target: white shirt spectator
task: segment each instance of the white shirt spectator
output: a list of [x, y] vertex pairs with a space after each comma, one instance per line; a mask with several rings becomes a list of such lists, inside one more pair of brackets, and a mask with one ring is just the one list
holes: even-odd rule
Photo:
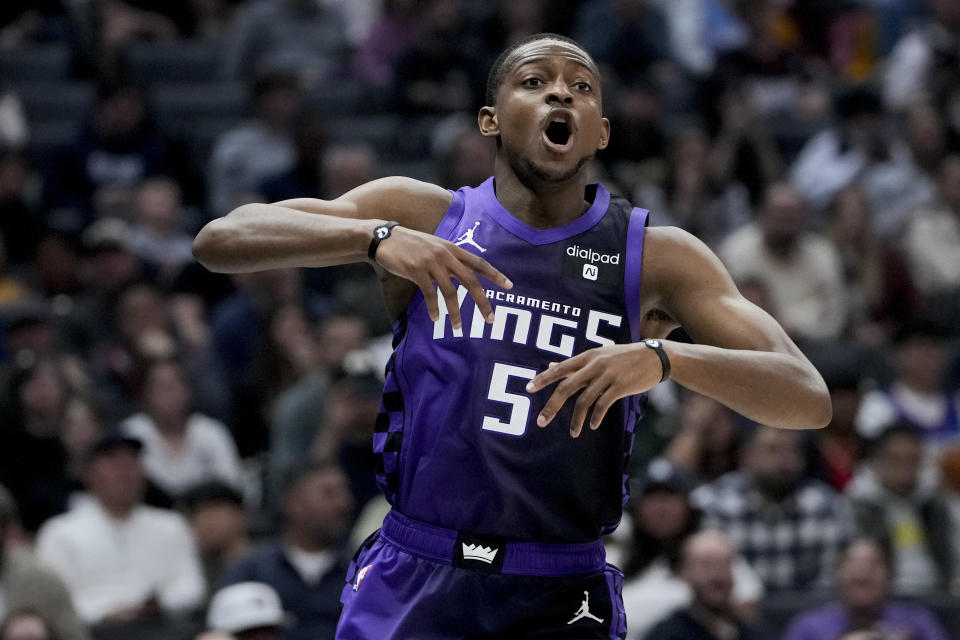
[[171, 613], [186, 612], [201, 605], [205, 594], [205, 586], [197, 553], [186, 521], [178, 514], [145, 506], [137, 506], [126, 520], [118, 521], [110, 517], [97, 501], [93, 500], [65, 514], [52, 518], [41, 529], [37, 537], [36, 550], [38, 557], [62, 577], [80, 617], [91, 624], [120, 609], [138, 606], [155, 596], [163, 611]]
[[[639, 575], [624, 583], [622, 594], [628, 625], [627, 640], [642, 640], [650, 629], [675, 611], [692, 604], [692, 591], [687, 583], [671, 571], [665, 559], [661, 558], [656, 560]], [[736, 556], [733, 565], [733, 600], [739, 603], [759, 603], [764, 593], [763, 585], [756, 573], [741, 556]]]
[[856, 181], [863, 187], [869, 198], [876, 216], [876, 227], [883, 237], [891, 238], [900, 232], [909, 212], [932, 201], [936, 192], [933, 182], [915, 164], [908, 148], [898, 139], [889, 143], [889, 157], [884, 161], [871, 160], [859, 149], [844, 145], [837, 130], [831, 128], [820, 132], [808, 141], [790, 169], [789, 180], [815, 208], [823, 210], [840, 190]]
[[793, 336], [815, 340], [829, 340], [837, 338], [843, 329], [848, 313], [839, 258], [828, 240], [813, 234], [806, 234], [800, 238], [791, 258], [785, 261], [774, 256], [765, 246], [759, 225], [752, 223], [731, 234], [721, 247], [719, 253], [734, 279], [738, 281], [754, 280], [762, 284], [771, 300], [773, 314]]
[[157, 428], [153, 420], [146, 413], [138, 413], [126, 419], [121, 426], [125, 432], [141, 441], [144, 446], [142, 460], [146, 474], [152, 482], [171, 495], [178, 496], [193, 486], [206, 481], [219, 480], [236, 487], [240, 486], [242, 469], [236, 447], [228, 430], [222, 423], [202, 414], [194, 413], [187, 418], [186, 431], [182, 442], [178, 448], [172, 447]]
[[960, 290], [960, 216], [945, 206], [921, 209], [915, 213], [907, 227], [904, 239], [904, 249], [909, 262], [914, 279], [919, 289], [926, 295]]
[[235, 199], [244, 194], [257, 189], [262, 181], [291, 167], [295, 159], [295, 151], [291, 138], [286, 134], [271, 130], [260, 122], [253, 121], [226, 132], [217, 139], [212, 150], [208, 173], [209, 205], [212, 213], [218, 216], [226, 214], [236, 205]]

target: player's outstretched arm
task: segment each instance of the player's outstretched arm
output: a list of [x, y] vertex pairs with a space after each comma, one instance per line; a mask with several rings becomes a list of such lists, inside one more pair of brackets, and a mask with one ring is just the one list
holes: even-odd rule
[[[682, 326], [697, 344], [661, 341], [671, 363], [671, 378], [680, 385], [714, 399], [760, 424], [786, 428], [817, 428], [825, 426], [831, 418], [831, 405], [827, 388], [821, 376], [772, 317], [742, 297], [720, 260], [701, 242], [683, 230], [661, 227], [647, 230], [644, 249], [641, 294], [644, 316], [665, 314]], [[533, 379], [527, 389], [533, 392], [560, 380], [537, 421], [545, 427], [569, 398], [579, 391], [570, 432], [576, 436], [589, 413], [589, 427], [596, 429], [611, 403], [626, 396], [647, 391], [660, 381], [663, 367], [655, 351], [642, 343], [595, 348], [553, 365]]]
[[452, 195], [440, 187], [406, 178], [392, 177], [367, 183], [332, 201], [304, 198], [269, 204], [254, 203], [242, 205], [223, 217], [208, 223], [195, 238], [193, 248], [196, 259], [211, 271], [237, 273], [291, 267], [317, 267], [368, 261], [367, 251], [376, 227], [390, 220], [400, 223], [377, 251], [375, 264], [388, 272], [411, 281], [423, 291], [431, 318], [439, 318], [436, 283], [445, 299], [455, 328], [460, 326], [459, 307], [452, 277], [465, 286], [486, 318], [492, 319], [493, 311], [478, 278], [478, 274], [508, 289], [512, 286], [508, 279], [483, 259], [447, 241], [432, 235], [451, 203]]

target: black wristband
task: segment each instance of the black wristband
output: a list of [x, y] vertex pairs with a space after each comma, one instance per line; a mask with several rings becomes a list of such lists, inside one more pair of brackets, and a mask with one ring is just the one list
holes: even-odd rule
[[641, 342], [645, 345], [655, 351], [661, 362], [662, 368], [662, 376], [660, 382], [662, 382], [668, 379], [671, 371], [671, 367], [668, 355], [664, 349], [660, 340], [654, 339], [646, 339]]
[[367, 254], [369, 259], [375, 260], [375, 256], [380, 243], [391, 235], [391, 229], [399, 224], [397, 221], [391, 221], [376, 227], [373, 232], [373, 237], [368, 248]]

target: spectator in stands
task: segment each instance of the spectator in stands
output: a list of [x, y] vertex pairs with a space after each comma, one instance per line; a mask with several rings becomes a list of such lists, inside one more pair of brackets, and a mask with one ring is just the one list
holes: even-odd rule
[[267, 450], [271, 436], [274, 404], [280, 395], [312, 371], [321, 358], [315, 334], [315, 319], [303, 305], [296, 302], [285, 302], [273, 310], [267, 320], [266, 335], [238, 390], [235, 401], [232, 428], [247, 455]]
[[29, 128], [22, 101], [17, 93], [5, 87], [0, 87], [0, 147], [17, 150], [25, 148], [29, 138]]
[[415, 47], [397, 61], [394, 78], [397, 108], [407, 115], [444, 114], [460, 111], [473, 111], [482, 101], [483, 74], [481, 70], [482, 53], [472, 40], [465, 19], [466, 12], [463, 0], [428, 0], [421, 16], [421, 35]]
[[196, 486], [187, 491], [182, 498], [183, 509], [192, 529], [203, 566], [207, 584], [213, 586], [220, 584], [224, 570], [249, 552], [251, 542], [248, 536], [248, 523], [249, 519], [242, 495], [233, 487], [222, 482], [210, 481]]
[[337, 375], [341, 372], [344, 358], [348, 353], [363, 348], [368, 340], [368, 329], [362, 318], [355, 315], [337, 314], [324, 319], [317, 328], [316, 347], [318, 359], [314, 368], [277, 397], [272, 414], [273, 418], [270, 435], [267, 499], [269, 512], [273, 512], [284, 480], [292, 468], [305, 461], [314, 442], [330, 389]]
[[946, 95], [958, 85], [955, 71], [960, 62], [960, 8], [954, 0], [934, 0], [928, 3], [933, 8], [933, 16], [922, 25], [901, 38], [890, 54], [883, 76], [884, 101], [892, 110], [902, 110], [918, 99], [933, 99]]
[[903, 241], [904, 248], [918, 286], [926, 296], [960, 293], [960, 155], [951, 155], [944, 160], [939, 169], [938, 180], [938, 200], [933, 206], [920, 209], [913, 214], [907, 226]]
[[934, 105], [928, 101], [913, 102], [904, 115], [905, 137], [914, 159], [914, 163], [928, 176], [934, 177], [949, 150], [950, 141], [947, 134], [947, 127], [943, 117]]
[[164, 359], [148, 364], [143, 375], [142, 411], [127, 418], [122, 424], [123, 431], [144, 444], [143, 466], [148, 478], [174, 499], [180, 497], [191, 487], [204, 481], [219, 480], [236, 487], [240, 483], [241, 469], [236, 447], [228, 430], [223, 424], [205, 415], [195, 412], [192, 405], [192, 386], [184, 366], [175, 359]]
[[147, 176], [159, 174], [170, 175], [174, 173], [168, 143], [157, 133], [149, 116], [145, 99], [140, 91], [131, 86], [121, 85], [107, 86], [100, 90], [92, 122], [86, 127], [77, 139], [59, 153], [52, 163], [51, 173], [47, 178], [47, 204], [52, 207], [71, 207], [77, 209], [88, 221], [92, 216], [121, 215], [129, 210], [135, 186]]
[[905, 260], [889, 243], [879, 238], [874, 228], [872, 208], [863, 190], [854, 184], [840, 190], [833, 199], [829, 211], [829, 237], [841, 261], [849, 313], [849, 333], [856, 341], [869, 345], [877, 345], [888, 342], [897, 326], [917, 316], [921, 310], [921, 301], [913, 285], [913, 281]]
[[145, 180], [137, 186], [133, 201], [133, 225], [131, 231], [130, 248], [139, 258], [156, 267], [161, 282], [165, 284], [172, 282], [186, 264], [192, 261], [192, 236], [184, 232], [187, 221], [182, 205], [180, 188], [172, 178], [157, 176]]
[[924, 450], [923, 437], [908, 426], [894, 426], [885, 430], [872, 442], [868, 468], [858, 476], [848, 492], [852, 500], [858, 530], [865, 535], [878, 539], [891, 554], [892, 591], [898, 594], [922, 594], [945, 590], [951, 584], [960, 556], [960, 533], [955, 530], [946, 499], [931, 483], [925, 482], [921, 472]]
[[[632, 517], [633, 532], [624, 571], [625, 579], [623, 590], [624, 609], [628, 619], [628, 640], [643, 639], [651, 627], [675, 611], [690, 604], [692, 599], [690, 587], [683, 579], [678, 568], [682, 547], [699, 528], [701, 512], [689, 502], [690, 480], [682, 471], [664, 459], [654, 459], [636, 481], [636, 486], [631, 489], [630, 513]], [[737, 557], [733, 565], [733, 607], [742, 614], [753, 616], [764, 591], [758, 577], [741, 557]]]
[[829, 485], [839, 492], [844, 492], [853, 478], [865, 453], [865, 442], [856, 429], [855, 420], [861, 404], [859, 364], [852, 355], [847, 362], [825, 368], [823, 374], [830, 393], [833, 413], [830, 425], [816, 433], [814, 447], [814, 459], [811, 475]]
[[311, 452], [314, 458], [337, 460], [348, 478], [351, 491], [358, 509], [363, 507], [368, 501], [381, 493], [376, 481], [377, 466], [379, 460], [370, 447], [370, 436], [379, 414], [382, 398], [383, 381], [371, 372], [347, 373], [332, 385], [325, 399], [324, 411], [316, 430]]
[[0, 621], [0, 640], [60, 640], [54, 633], [50, 624], [43, 616], [29, 609], [14, 610]]
[[322, 159], [323, 182], [325, 186], [324, 197], [328, 199], [334, 199], [355, 188], [380, 176], [379, 159], [376, 150], [369, 145], [361, 142], [332, 145], [325, 150]]
[[420, 18], [423, 8], [421, 0], [386, 0], [383, 4], [382, 12], [372, 25], [366, 38], [356, 52], [355, 66], [367, 84], [381, 90], [393, 86], [395, 65], [398, 60], [414, 48], [420, 36]]
[[[207, 176], [208, 208], [213, 216], [223, 215], [235, 205], [235, 198], [249, 189], [254, 189], [264, 180], [293, 166], [296, 152], [292, 136], [301, 101], [300, 89], [295, 76], [274, 72], [259, 75], [254, 83], [254, 119], [224, 133], [217, 138], [211, 150]], [[272, 0], [248, 5], [252, 8], [273, 4]], [[279, 3], [287, 0], [275, 0]]]
[[0, 231], [9, 264], [13, 266], [26, 265], [32, 261], [43, 230], [43, 216], [39, 199], [39, 194], [35, 188], [37, 177], [27, 155], [22, 152], [0, 151]]
[[114, 429], [100, 438], [88, 453], [84, 477], [91, 499], [72, 510], [47, 522], [37, 536], [36, 548], [38, 557], [59, 573], [66, 583], [80, 617], [89, 624], [130, 622], [165, 614], [189, 613], [202, 603], [205, 591], [200, 565], [187, 523], [178, 514], [142, 505], [146, 477], [139, 459], [142, 443]]
[[807, 231], [807, 206], [801, 195], [789, 185], [777, 183], [767, 191], [758, 221], [747, 225], [729, 236], [720, 248], [719, 253], [734, 279], [738, 281], [754, 280], [762, 284], [771, 298], [773, 313], [789, 333], [799, 340], [830, 340], [838, 338], [845, 325], [848, 313], [839, 258], [831, 244], [820, 235]]
[[277, 539], [262, 546], [227, 570], [223, 581], [226, 585], [252, 581], [265, 583], [276, 589], [285, 610], [292, 615], [294, 622], [285, 637], [289, 640], [315, 640], [333, 638], [339, 614], [339, 598], [347, 565], [347, 556], [340, 546], [348, 533], [353, 505], [346, 478], [339, 468], [327, 463], [309, 463], [292, 471], [284, 491], [282, 533]]
[[768, 591], [813, 590], [826, 587], [838, 551], [852, 535], [853, 523], [849, 507], [840, 496], [829, 487], [805, 476], [800, 433], [758, 426], [746, 441], [742, 458], [742, 469], [725, 475], [714, 482], [700, 487], [692, 495], [693, 501], [704, 513], [704, 526], [727, 532], [745, 559], [756, 570]]
[[894, 423], [901, 422], [916, 430], [931, 447], [960, 439], [960, 393], [944, 389], [947, 356], [945, 352], [946, 330], [937, 323], [921, 318], [902, 326], [894, 336], [894, 379], [886, 388], [870, 391], [865, 396], [856, 420], [859, 433], [869, 439], [877, 437], [883, 429]]
[[66, 455], [59, 436], [62, 414], [70, 390], [62, 368], [57, 360], [50, 358], [39, 359], [30, 352], [21, 352], [6, 383], [9, 406], [5, 407], [5, 415], [0, 428], [0, 482], [7, 486], [16, 498], [23, 526], [32, 533], [48, 518], [66, 510], [69, 490], [65, 469]]
[[782, 640], [824, 640], [830, 638], [847, 638], [847, 633], [873, 630], [883, 634], [880, 638], [909, 638], [913, 640], [947, 640], [947, 635], [932, 614], [922, 606], [889, 601], [890, 567], [889, 556], [883, 545], [871, 538], [862, 537], [853, 540], [842, 553], [835, 577], [838, 601], [800, 615], [791, 623]]
[[331, 77], [339, 67], [347, 50], [346, 32], [342, 14], [325, 3], [313, 2], [309, 0], [261, 0], [247, 4], [238, 10], [224, 39], [220, 69], [223, 77], [234, 78], [249, 74], [278, 71], [298, 75], [306, 82], [317, 84]]
[[619, 78], [630, 79], [640, 74], [657, 75], [670, 58], [669, 29], [658, 3], [645, 0], [626, 2], [619, 0], [591, 0], [584, 3], [577, 11], [572, 30], [573, 36], [602, 65], [609, 65]]
[[78, 267], [81, 289], [72, 300], [72, 311], [65, 319], [65, 340], [70, 350], [92, 360], [100, 349], [114, 337], [113, 317], [121, 294], [137, 281], [150, 280], [151, 270], [130, 251], [130, 226], [124, 219], [110, 217], [98, 220], [85, 229], [81, 237], [83, 253]]
[[18, 525], [16, 505], [10, 493], [0, 484], [0, 620], [7, 616], [6, 622], [0, 629], [0, 640], [10, 640], [6, 633], [16, 612], [29, 610], [44, 616], [59, 640], [86, 640], [90, 637], [86, 628], [77, 616], [71, 603], [69, 593], [60, 578], [49, 569], [42, 566], [27, 548], [13, 543], [12, 531]]
[[276, 590], [267, 584], [258, 582], [242, 582], [225, 587], [215, 594], [208, 609], [207, 622], [209, 628], [218, 632], [230, 633], [237, 640], [282, 640], [286, 617]]
[[327, 117], [305, 110], [299, 117], [295, 128], [294, 139], [296, 157], [293, 166], [286, 170], [266, 178], [257, 189], [267, 203], [302, 197], [323, 197], [326, 191], [324, 187], [322, 161], [327, 144]]
[[724, 474], [735, 470], [743, 431], [738, 423], [737, 414], [716, 401], [698, 394], [689, 394], [680, 406], [678, 429], [669, 444], [664, 456], [692, 477], [697, 484], [714, 481]]
[[660, 223], [678, 226], [694, 234], [709, 245], [716, 247], [732, 232], [749, 222], [751, 218], [749, 194], [745, 187], [738, 182], [718, 178], [712, 168], [710, 160], [710, 142], [702, 128], [694, 126], [685, 128], [677, 133], [669, 153], [668, 173], [662, 185], [639, 190], [638, 200], [661, 216]]
[[100, 403], [88, 392], [74, 392], [66, 400], [58, 431], [60, 440], [66, 455], [65, 469], [68, 486], [71, 491], [82, 488], [83, 467], [86, 455], [90, 448], [101, 436], [105, 430], [106, 416]]
[[459, 114], [446, 118], [443, 124], [435, 130], [432, 146], [432, 154], [436, 163], [436, 171], [440, 184], [449, 189], [458, 189], [463, 186], [478, 186], [492, 174], [496, 147], [478, 132], [472, 119]]
[[113, 327], [106, 342], [99, 344], [94, 354], [93, 371], [112, 413], [109, 417], [114, 420], [126, 418], [136, 410], [136, 403], [142, 388], [145, 363], [158, 359], [173, 357], [176, 352], [176, 343], [168, 328], [163, 295], [159, 288], [149, 283], [140, 283], [131, 285], [118, 294], [112, 314]]
[[688, 585], [692, 594], [692, 602], [685, 608], [675, 612], [652, 629], [645, 640], [755, 640], [764, 637], [757, 628], [743, 624], [736, 615], [733, 598], [735, 546], [727, 536], [717, 531], [702, 531], [691, 536], [683, 546], [679, 562], [679, 573]]
[[790, 169], [790, 181], [817, 210], [824, 210], [838, 191], [849, 184], [857, 183], [864, 189], [875, 213], [875, 227], [883, 238], [895, 238], [901, 231], [907, 215], [915, 208], [928, 204], [934, 197], [934, 184], [915, 163], [907, 145], [892, 127], [875, 92], [859, 86], [839, 96], [837, 109], [840, 120], [839, 126], [824, 128], [806, 143]]

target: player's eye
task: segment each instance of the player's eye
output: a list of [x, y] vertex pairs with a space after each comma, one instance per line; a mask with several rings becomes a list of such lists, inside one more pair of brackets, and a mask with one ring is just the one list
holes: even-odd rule
[[543, 81], [536, 77], [530, 77], [523, 80], [522, 83], [523, 86], [533, 87], [537, 87], [543, 85]]
[[582, 91], [591, 91], [592, 89], [591, 85], [587, 82], [583, 81], [577, 81], [574, 85], [577, 90]]

